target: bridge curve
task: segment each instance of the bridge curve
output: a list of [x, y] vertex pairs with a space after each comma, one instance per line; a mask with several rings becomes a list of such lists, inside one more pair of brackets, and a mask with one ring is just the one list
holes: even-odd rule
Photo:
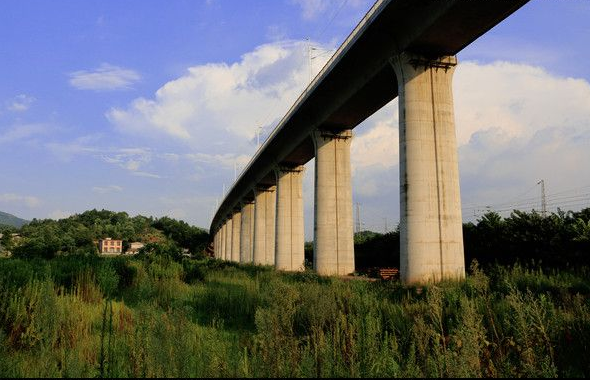
[[[400, 90], [411, 99], [414, 92], [421, 92], [422, 70], [415, 71], [419, 67], [452, 74], [456, 54], [525, 4], [529, 0], [469, 0], [378, 0], [326, 65], [290, 109], [238, 178], [221, 203], [213, 219], [210, 229], [216, 249], [216, 257], [235, 261], [236, 252], [225, 252], [227, 247], [241, 246], [227, 237], [240, 236], [249, 231], [235, 232], [218, 237], [217, 232], [227, 229], [229, 219], [237, 228], [236, 213], [246, 220], [253, 219], [247, 226], [264, 225], [259, 207], [253, 207], [252, 216], [244, 218], [244, 204], [255, 204], [261, 190], [272, 189], [281, 181], [281, 173], [294, 172], [319, 154], [326, 141], [348, 140], [347, 133], [400, 94]], [[346, 196], [341, 199], [320, 201], [329, 205], [322, 212], [341, 211], [344, 227], [339, 227], [336, 219], [335, 236], [328, 234], [327, 240], [349, 246], [351, 237], [342, 238], [338, 233], [348, 235], [352, 230]], [[434, 171], [438, 177], [438, 200], [431, 207], [441, 207], [441, 189], [459, 179], [444, 177], [448, 171], [440, 162], [447, 161], [447, 155], [436, 158]], [[279, 233], [280, 197], [275, 197], [276, 207], [272, 216], [276, 230], [275, 244], [265, 243], [263, 250], [276, 252], [282, 238]], [[440, 93], [434, 86], [452, 79], [450, 75], [431, 74], [423, 84], [432, 87], [433, 113], [437, 113], [434, 95]], [[445, 269], [439, 274], [403, 275], [412, 268], [405, 268], [402, 256], [402, 276], [407, 283], [445, 277]], [[337, 189], [350, 187], [341, 176], [350, 176], [344, 161], [344, 169], [337, 168], [328, 182], [329, 186], [335, 181]], [[440, 140], [454, 139], [454, 119], [446, 120], [443, 116], [442, 122], [451, 125], [448, 136], [434, 134], [435, 152]], [[404, 220], [404, 214], [413, 214], [411, 201], [404, 205], [404, 199], [413, 198], [402, 191], [402, 224], [411, 225], [413, 220]], [[250, 236], [250, 255], [241, 262], [252, 260], [258, 264], [276, 264], [276, 260], [255, 261], [255, 236]], [[316, 162], [316, 207], [322, 195], [318, 173], [330, 167]], [[452, 117], [452, 94], [442, 88], [443, 97], [436, 102], [449, 103]], [[464, 263], [455, 263], [452, 277], [464, 276]], [[413, 112], [405, 100], [400, 106], [400, 117]], [[350, 263], [341, 270], [323, 270], [324, 274], [340, 274], [351, 269]], [[333, 145], [335, 152], [343, 152], [346, 161], [346, 147], [336, 141]], [[440, 232], [434, 243], [442, 247], [447, 243]], [[297, 235], [297, 243], [289, 239], [291, 245], [295, 244], [299, 257], [303, 248], [299, 248], [301, 237]], [[295, 220], [297, 234], [303, 234], [301, 221]], [[316, 219], [316, 254], [318, 249], [318, 223]], [[408, 129], [410, 133], [417, 128], [409, 120]], [[439, 212], [439, 230], [443, 228], [440, 220], [447, 218]], [[431, 124], [442, 124], [436, 114]], [[410, 241], [406, 244], [412, 246], [412, 232], [406, 231]], [[462, 255], [462, 242], [455, 255]], [[298, 177], [289, 175], [289, 184]], [[457, 198], [458, 182], [456, 192], [448, 196]], [[418, 98], [410, 104], [418, 104], [422, 98]], [[444, 266], [441, 252], [439, 266]], [[411, 255], [411, 247], [405, 250], [407, 255]], [[450, 140], [451, 151], [456, 148]], [[412, 82], [419, 86], [412, 90]], [[407, 185], [401, 177], [402, 187]], [[443, 204], [447, 200], [442, 193]], [[320, 223], [333, 223], [329, 220]], [[291, 230], [294, 224], [289, 222]]]

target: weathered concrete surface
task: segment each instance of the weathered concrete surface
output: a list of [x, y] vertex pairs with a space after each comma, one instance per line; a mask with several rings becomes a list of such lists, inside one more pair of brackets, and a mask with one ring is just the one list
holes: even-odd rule
[[224, 223], [221, 229], [220, 240], [220, 247], [221, 247], [220, 251], [220, 255], [219, 259], [221, 260], [225, 260], [225, 253], [226, 233], [226, 224]]
[[226, 223], [226, 236], [225, 251], [225, 255], [224, 260], [227, 261], [231, 261], [233, 243], [232, 245], [233, 233], [233, 219], [230, 218]]
[[234, 212], [232, 219], [232, 250], [231, 261], [235, 263], [240, 263], [240, 240], [241, 236], [240, 232], [241, 228], [241, 211], [239, 212]]
[[241, 216], [240, 239], [240, 263], [245, 264], [251, 264], [253, 261], [253, 240], [254, 218], [254, 202], [248, 202], [243, 205]]
[[255, 215], [254, 238], [254, 251], [253, 256], [255, 265], [274, 265], [274, 250], [275, 246], [274, 235], [274, 226], [276, 222], [275, 218], [276, 198], [276, 187], [266, 188], [259, 188], [255, 190]]
[[214, 258], [217, 259], [219, 255], [220, 250], [219, 241], [219, 231], [217, 231], [214, 236]]
[[276, 247], [275, 266], [277, 270], [286, 271], [304, 271], [304, 226], [303, 211], [302, 180], [304, 168], [303, 165], [295, 168], [276, 168], [277, 184], [276, 237]]
[[255, 194], [254, 228], [253, 260], [254, 265], [264, 265], [266, 246], [266, 191], [263, 189], [256, 189]]
[[265, 252], [264, 265], [274, 266], [275, 262], [276, 234], [275, 235], [276, 225], [277, 190], [277, 186], [272, 186], [267, 190], [266, 197], [266, 220], [265, 224], [266, 230], [265, 239], [266, 237]]
[[321, 275], [349, 275], [355, 271], [351, 176], [350, 155], [350, 149], [352, 138], [352, 130], [337, 133], [321, 130], [316, 130], [313, 135], [314, 143], [316, 152], [315, 169], [314, 248], [314, 269]]
[[452, 79], [457, 61], [455, 57], [446, 57], [435, 60], [405, 53], [396, 57], [392, 61], [399, 85], [400, 129], [400, 183], [401, 219], [400, 223], [401, 243], [401, 277], [405, 284], [432, 282], [448, 278], [459, 279], [465, 276], [460, 189], [452, 87]]

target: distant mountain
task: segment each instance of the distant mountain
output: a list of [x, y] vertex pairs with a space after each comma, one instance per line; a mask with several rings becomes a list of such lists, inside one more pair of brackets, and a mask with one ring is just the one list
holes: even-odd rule
[[0, 225], [6, 225], [15, 227], [19, 228], [28, 223], [29, 223], [29, 221], [22, 219], [10, 214], [6, 213], [0, 211]]

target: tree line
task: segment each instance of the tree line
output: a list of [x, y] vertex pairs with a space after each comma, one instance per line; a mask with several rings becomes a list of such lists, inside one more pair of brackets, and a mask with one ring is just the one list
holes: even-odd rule
[[[579, 212], [566, 212], [560, 210], [545, 217], [536, 211], [528, 212], [515, 210], [509, 217], [504, 218], [495, 212], [489, 212], [475, 222], [466, 223], [463, 227], [466, 263], [467, 267], [475, 259], [481, 264], [496, 264], [509, 265], [519, 262], [523, 264], [534, 264], [543, 266], [560, 268], [590, 266], [590, 207]], [[367, 231], [355, 235], [355, 256], [357, 269], [361, 270], [377, 267], [400, 267], [400, 237], [399, 230], [385, 234], [380, 234]]]

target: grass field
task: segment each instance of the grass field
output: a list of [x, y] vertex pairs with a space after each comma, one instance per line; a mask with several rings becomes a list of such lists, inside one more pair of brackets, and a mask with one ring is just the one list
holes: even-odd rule
[[131, 259], [112, 259], [64, 257], [48, 261], [0, 259], [0, 377], [437, 377], [577, 377], [590, 375], [590, 273], [586, 270], [546, 273], [534, 269], [493, 267], [483, 272], [474, 265], [466, 282], [407, 289], [394, 282], [345, 281], [318, 277], [314, 273], [280, 274], [268, 268], [240, 267], [213, 261], [174, 261], [166, 257]]

